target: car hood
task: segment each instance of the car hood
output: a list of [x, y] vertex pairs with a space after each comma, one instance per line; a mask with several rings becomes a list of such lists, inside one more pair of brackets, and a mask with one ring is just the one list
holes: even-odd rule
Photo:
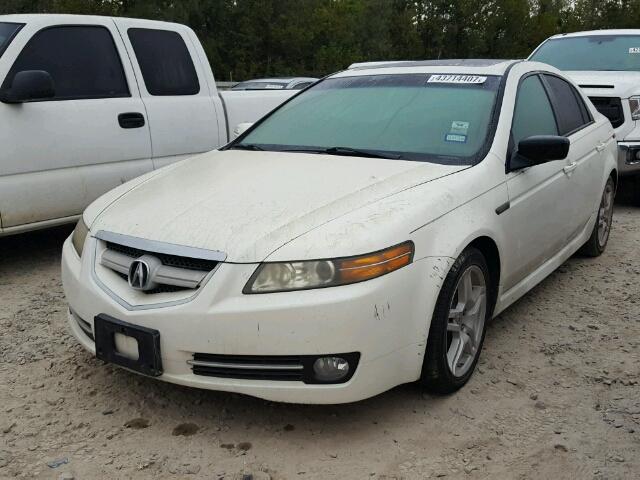
[[627, 98], [634, 95], [640, 95], [640, 72], [604, 71], [594, 71], [590, 72], [578, 71], [563, 72], [581, 87], [588, 96], [601, 96]]
[[106, 231], [169, 243], [226, 252], [228, 262], [261, 262], [272, 252], [298, 236], [358, 208], [417, 185], [425, 183], [469, 167], [440, 165], [430, 163], [327, 155], [229, 150], [212, 152], [184, 161], [177, 166], [135, 185], [105, 208], [91, 225], [92, 232]]

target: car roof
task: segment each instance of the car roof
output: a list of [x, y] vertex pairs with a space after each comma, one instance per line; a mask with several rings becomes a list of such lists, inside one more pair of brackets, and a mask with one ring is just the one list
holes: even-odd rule
[[511, 65], [520, 61], [518, 60], [486, 59], [452, 59], [447, 60], [407, 61], [370, 62], [354, 64], [348, 69], [332, 76], [335, 77], [344, 77], [362, 75], [399, 74], [418, 73], [439, 73], [462, 74], [493, 75], [503, 75]]
[[582, 31], [576, 32], [553, 35], [550, 39], [565, 38], [577, 37], [592, 36], [599, 36], [622, 35], [640, 35], [640, 29], [604, 29], [600, 30]]
[[141, 24], [142, 25], [172, 27], [174, 30], [177, 27], [187, 28], [185, 26], [177, 23], [142, 19], [122, 17], [116, 17], [93, 15], [56, 14], [10, 14], [8, 15], [0, 15], [0, 22], [31, 23], [57, 23], [62, 24], [70, 22], [75, 23], [79, 21], [90, 22], [104, 21], [105, 19], [120, 20], [125, 20]]

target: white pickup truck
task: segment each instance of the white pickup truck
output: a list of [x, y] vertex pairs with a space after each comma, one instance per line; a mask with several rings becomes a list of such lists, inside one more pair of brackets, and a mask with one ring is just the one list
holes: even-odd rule
[[609, 118], [615, 130], [616, 139], [618, 143], [618, 169], [621, 176], [633, 177], [635, 199], [640, 203], [640, 29], [627, 29], [625, 30], [597, 30], [555, 35], [544, 41], [530, 56], [529, 60], [547, 63], [563, 71], [583, 89], [598, 111]]
[[244, 123], [254, 122], [295, 93], [290, 91], [219, 92], [204, 50], [194, 32], [184, 25], [153, 21], [92, 16], [54, 15], [0, 15], [0, 236], [75, 221], [87, 205], [107, 191], [129, 180], [173, 162], [216, 148], [228, 142], [236, 130], [242, 130]]

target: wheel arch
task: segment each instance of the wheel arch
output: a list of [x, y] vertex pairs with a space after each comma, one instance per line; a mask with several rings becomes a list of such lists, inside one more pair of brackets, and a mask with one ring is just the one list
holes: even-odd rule
[[470, 241], [462, 251], [468, 248], [474, 248], [480, 251], [483, 255], [487, 263], [489, 269], [491, 289], [489, 306], [492, 313], [497, 301], [502, 271], [502, 265], [500, 251], [497, 243], [492, 237], [485, 235], [481, 235]]

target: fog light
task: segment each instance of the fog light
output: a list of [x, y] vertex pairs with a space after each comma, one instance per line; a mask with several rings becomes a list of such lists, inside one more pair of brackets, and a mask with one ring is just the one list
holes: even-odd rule
[[349, 365], [348, 361], [340, 357], [320, 357], [314, 363], [313, 368], [315, 376], [317, 380], [325, 382], [338, 381], [345, 377], [349, 372]]

